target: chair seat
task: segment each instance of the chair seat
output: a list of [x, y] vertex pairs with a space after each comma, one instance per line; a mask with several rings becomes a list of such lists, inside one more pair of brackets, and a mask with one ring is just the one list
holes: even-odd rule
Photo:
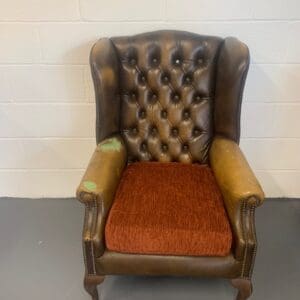
[[115, 198], [106, 223], [105, 232], [106, 248], [112, 251], [124, 253], [170, 255], [207, 256], [227, 256], [230, 252], [232, 241], [232, 234], [221, 194], [211, 170], [208, 166], [196, 164], [147, 162], [140, 162], [129, 165], [124, 171], [116, 193]]

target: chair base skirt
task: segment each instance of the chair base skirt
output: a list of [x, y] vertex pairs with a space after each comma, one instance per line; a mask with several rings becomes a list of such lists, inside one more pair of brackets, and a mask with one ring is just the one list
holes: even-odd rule
[[232, 286], [238, 290], [238, 294], [235, 300], [245, 300], [249, 298], [252, 293], [252, 284], [250, 279], [246, 278], [240, 278], [241, 266], [241, 262], [235, 260], [232, 253], [225, 257], [199, 257], [177, 256], [149, 255], [127, 254], [105, 250], [102, 256], [96, 259], [96, 271], [98, 275], [86, 275], [84, 281], [85, 290], [90, 294], [93, 300], [99, 300], [97, 286], [103, 282], [105, 275], [143, 275], [154, 276], [158, 275], [175, 276], [213, 277], [228, 278], [231, 282]]
[[129, 254], [116, 252], [105, 250], [102, 256], [96, 259], [96, 271], [98, 275], [125, 275], [129, 274], [133, 275], [168, 276], [182, 276], [217, 277], [230, 279], [235, 278], [239, 278], [241, 272], [242, 264], [240, 261], [235, 260], [232, 254], [224, 257], [205, 257], [154, 255]]

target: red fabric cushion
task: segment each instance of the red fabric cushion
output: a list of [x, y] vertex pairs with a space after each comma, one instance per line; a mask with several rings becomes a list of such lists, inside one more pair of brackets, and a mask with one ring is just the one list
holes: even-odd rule
[[126, 253], [173, 255], [206, 256], [225, 256], [229, 254], [232, 242], [232, 234], [220, 191], [210, 168], [204, 165], [194, 164], [147, 162], [139, 162], [128, 166], [122, 176], [106, 225], [105, 232], [106, 246], [109, 250]]

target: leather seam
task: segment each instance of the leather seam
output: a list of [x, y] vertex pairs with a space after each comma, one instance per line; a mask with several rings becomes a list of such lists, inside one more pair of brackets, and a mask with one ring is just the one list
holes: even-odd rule
[[[241, 213], [242, 229], [242, 235], [245, 242], [245, 246], [243, 262], [242, 267], [241, 278], [245, 278], [250, 279], [253, 271], [256, 253], [257, 251], [257, 244], [256, 237], [254, 219], [253, 221], [255, 209], [257, 205], [257, 201], [255, 201], [255, 204], [250, 205], [250, 208], [247, 207], [248, 202], [249, 198], [243, 200]], [[254, 245], [253, 245], [252, 249], [249, 249], [249, 239], [246, 235], [245, 225], [245, 221], [249, 222], [250, 227], [248, 230], [253, 236]], [[247, 265], [248, 259], [250, 259], [250, 264]]]
[[[93, 273], [96, 274], [95, 257], [94, 250], [95, 250], [94, 248], [95, 246], [92, 240], [92, 231], [91, 234], [91, 244], [92, 242], [91, 249], [92, 263], [93, 269]], [[92, 225], [93, 229], [95, 225], [94, 223], [96, 220], [94, 219], [96, 219], [94, 214], [97, 212], [98, 208], [97, 202], [97, 198], [95, 196], [94, 200], [93, 215], [93, 227]]]
[[[84, 260], [86, 267], [88, 275], [96, 275], [96, 268], [95, 264], [96, 260], [95, 259], [94, 248], [94, 244], [92, 240], [92, 229], [94, 228], [95, 222], [95, 215], [97, 211], [98, 206], [96, 197], [94, 197], [94, 199], [92, 203], [87, 203], [86, 206], [86, 210], [88, 210], [88, 213], [92, 213], [92, 223], [90, 227], [88, 228], [87, 220], [87, 215], [85, 215], [84, 226], [84, 231], [88, 231], [88, 241], [84, 240], [84, 252], [83, 250], [84, 256]], [[86, 247], [89, 245], [90, 247], [91, 258], [87, 256], [86, 252], [88, 252]], [[89, 267], [89, 266], [91, 262], [92, 269], [91, 271]]]
[[212, 130], [213, 134], [212, 138], [218, 134], [216, 131], [215, 127], [215, 108], [216, 104], [215, 102], [216, 98], [216, 94], [218, 87], [218, 82], [219, 78], [218, 73], [219, 64], [221, 53], [225, 43], [225, 39], [222, 39], [222, 41], [219, 46], [217, 52], [216, 63], [214, 73], [215, 82], [214, 83], [214, 90], [213, 94], [212, 109], [211, 107], [212, 113], [212, 122], [213, 126]]
[[253, 235], [254, 243], [255, 241], [254, 246], [252, 250], [251, 257], [251, 263], [249, 267], [249, 271], [248, 273], [249, 279], [251, 276], [253, 271], [255, 260], [255, 258], [257, 251], [256, 232], [255, 234], [254, 224], [253, 217], [254, 219], [255, 206], [251, 206], [250, 210], [250, 214], [251, 230]]
[[244, 225], [245, 219], [245, 213], [246, 199], [244, 199], [242, 203], [241, 215], [242, 229], [242, 235], [245, 242], [245, 245], [244, 254], [242, 267], [241, 276], [242, 278], [244, 275], [245, 268], [247, 257], [247, 252], [248, 244], [247, 237], [245, 235], [245, 223]]
[[[243, 74], [241, 77], [241, 81], [239, 90], [238, 101], [238, 105], [236, 113], [236, 118], [237, 122], [236, 127], [236, 135], [237, 135], [235, 140], [239, 145], [240, 137], [240, 124], [241, 112], [242, 100], [243, 92], [247, 76], [249, 67], [249, 54], [248, 54], [247, 59], [247, 66], [243, 73]], [[247, 52], [248, 53], [248, 50]]]

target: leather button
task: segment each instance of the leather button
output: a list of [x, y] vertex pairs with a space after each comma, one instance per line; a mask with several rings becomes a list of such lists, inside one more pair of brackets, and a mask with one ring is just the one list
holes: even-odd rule
[[190, 75], [189, 77], [188, 75], [184, 77], [184, 83], [187, 84], [191, 84], [192, 83], [192, 79]]
[[197, 60], [197, 64], [200, 65], [202, 65], [204, 61], [203, 58], [198, 58]]
[[132, 58], [129, 60], [130, 65], [132, 66], [136, 65], [136, 59]]
[[173, 102], [178, 103], [180, 99], [180, 98], [179, 94], [174, 94], [172, 98]]
[[190, 111], [187, 109], [186, 108], [183, 112], [183, 119], [185, 120], [189, 119], [190, 115]]
[[146, 111], [144, 109], [140, 109], [139, 113], [139, 117], [142, 119], [144, 119], [146, 116]]
[[201, 129], [195, 128], [193, 130], [193, 135], [195, 136], [199, 136], [201, 131], [199, 130]]
[[135, 127], [134, 126], [131, 130], [131, 133], [134, 135], [136, 135], [138, 132], [137, 128]]
[[135, 92], [131, 92], [130, 95], [131, 99], [135, 100], [136, 98], [136, 93]]
[[174, 62], [175, 64], [175, 65], [179, 66], [181, 63], [181, 62], [180, 58], [176, 58]]
[[130, 163], [133, 163], [138, 161], [138, 158], [133, 156], [132, 157], [128, 157], [130, 158], [128, 159]]
[[162, 77], [162, 81], [164, 84], [168, 84], [169, 82], [169, 76], [166, 74], [165, 73]]
[[161, 117], [165, 119], [166, 117], [167, 119], [167, 111], [166, 110], [162, 110], [161, 113]]
[[143, 84], [147, 83], [146, 82], [146, 78], [145, 74], [141, 73], [139, 76], [140, 82]]
[[156, 135], [158, 131], [156, 127], [154, 126], [153, 126], [150, 131], [151, 135], [154, 136]]
[[197, 94], [194, 96], [194, 103], [200, 103], [201, 101], [201, 96]]
[[146, 142], [142, 142], [141, 145], [140, 149], [141, 147], [141, 151], [145, 152], [147, 150], [147, 146]]
[[171, 132], [172, 136], [177, 137], [179, 132], [178, 128], [174, 128], [176, 127], [172, 128]]
[[153, 58], [152, 61], [153, 64], [156, 65], [158, 64], [158, 59], [157, 58]]
[[183, 152], [187, 152], [189, 148], [188, 144], [183, 144], [182, 149]]
[[158, 99], [158, 97], [156, 93], [154, 93], [152, 94], [150, 99], [152, 103], [155, 103]]
[[168, 150], [168, 145], [163, 143], [161, 146], [161, 148], [163, 152], [167, 152]]

